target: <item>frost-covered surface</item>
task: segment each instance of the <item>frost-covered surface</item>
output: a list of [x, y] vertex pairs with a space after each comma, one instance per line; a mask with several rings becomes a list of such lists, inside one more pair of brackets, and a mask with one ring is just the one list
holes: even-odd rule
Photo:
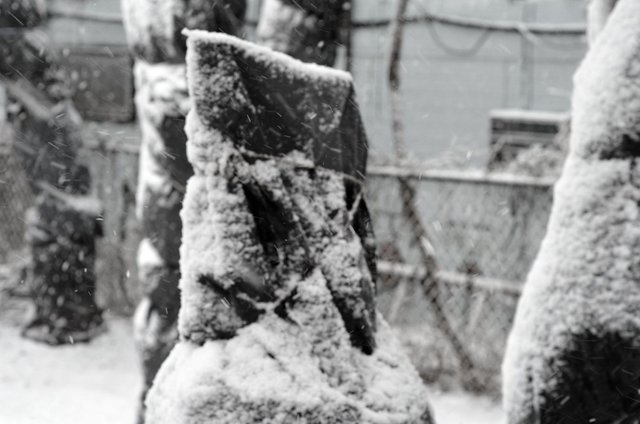
[[640, 133], [640, 3], [635, 0], [620, 0], [576, 75], [570, 153], [555, 191], [554, 204], [547, 233], [522, 295], [504, 363], [504, 401], [510, 423], [612, 422], [624, 417], [640, 419], [637, 406], [640, 402], [637, 380], [640, 375], [640, 296], [638, 255], [640, 248], [640, 217], [638, 207], [640, 200], [640, 172], [636, 162], [640, 152], [638, 137]]
[[181, 339], [161, 369], [147, 398], [147, 423], [287, 423], [291, 422], [322, 423], [431, 423], [425, 387], [385, 323], [374, 311], [374, 264], [367, 260], [366, 237], [352, 220], [361, 203], [354, 190], [359, 189], [366, 163], [366, 140], [353, 98], [352, 80], [344, 73], [301, 62], [228, 36], [190, 31], [187, 69], [193, 106], [187, 119], [188, 155], [196, 173], [189, 181], [182, 214], [184, 230], [181, 250], [182, 302], [179, 325]]
[[[311, 280], [304, 289], [310, 292], [301, 295], [300, 302], [312, 302], [311, 308], [304, 304], [293, 317], [310, 321], [290, 323], [271, 313], [258, 322], [242, 329], [237, 336], [228, 341], [210, 341], [201, 346], [188, 342], [179, 343], [161, 369], [147, 400], [148, 410], [147, 421], [151, 423], [204, 423], [213, 421], [219, 423], [289, 423], [293, 420], [302, 423], [430, 423], [426, 402], [426, 391], [422, 386], [416, 373], [384, 323], [377, 337], [384, 342], [371, 357], [353, 349], [331, 303], [328, 289]], [[323, 316], [317, 314], [326, 314], [324, 322], [319, 321]], [[318, 302], [324, 297], [324, 304]]]
[[246, 9], [246, 0], [238, 0], [195, 1], [187, 0], [122, 0], [123, 15], [128, 43], [136, 56], [150, 62], [165, 62], [180, 63], [184, 61], [185, 49], [185, 40], [181, 33], [184, 28], [214, 31], [220, 31], [237, 35], [241, 29]]

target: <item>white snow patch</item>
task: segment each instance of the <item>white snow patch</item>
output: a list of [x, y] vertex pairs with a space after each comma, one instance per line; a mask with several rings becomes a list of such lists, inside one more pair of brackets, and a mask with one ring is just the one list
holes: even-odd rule
[[98, 424], [131, 423], [135, 421], [142, 376], [133, 342], [131, 326], [127, 319], [108, 317], [108, 331], [88, 344], [81, 344], [52, 347], [21, 338], [19, 329], [0, 322], [0, 338], [3, 344], [0, 350], [0, 394], [0, 422], [9, 424], [54, 424], [87, 423]]
[[137, 263], [139, 267], [150, 268], [163, 267], [165, 263], [157, 249], [156, 249], [148, 238], [145, 238], [141, 240], [138, 250], [137, 257]]
[[[314, 78], [316, 79], [332, 79], [337, 84], [342, 84], [345, 82], [352, 82], [352, 77], [350, 73], [337, 69], [310, 63], [305, 63], [286, 54], [274, 50], [268, 47], [258, 45], [224, 33], [209, 32], [200, 30], [188, 30], [184, 29], [183, 33], [188, 36], [188, 43], [192, 44], [198, 41], [205, 41], [213, 43], [226, 44], [236, 47], [256, 59], [279, 69], [285, 69], [289, 72], [310, 78], [310, 84]], [[188, 62], [188, 67], [193, 69], [193, 63], [191, 67]], [[189, 63], [189, 54], [187, 54], [187, 60]]]

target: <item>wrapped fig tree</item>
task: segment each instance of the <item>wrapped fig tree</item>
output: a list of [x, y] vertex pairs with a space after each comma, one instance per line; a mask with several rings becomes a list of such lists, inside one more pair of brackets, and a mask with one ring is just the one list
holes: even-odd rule
[[619, 0], [576, 74], [569, 156], [555, 189], [554, 202], [547, 233], [526, 283], [509, 340], [503, 370], [504, 381], [503, 394], [509, 424], [608, 423], [640, 423], [640, 398], [638, 382], [640, 375], [640, 198], [640, 17], [640, 2], [633, 0]]
[[89, 195], [91, 181], [88, 168], [79, 161], [78, 150], [81, 144], [79, 133], [80, 118], [70, 101], [69, 80], [45, 34], [35, 28], [46, 16], [45, 1], [2, 0], [0, 4], [0, 72], [11, 102], [10, 120], [15, 140], [15, 148], [21, 155], [30, 186], [35, 196], [35, 205], [27, 212], [27, 241], [30, 252], [29, 281], [35, 303], [35, 316], [23, 331], [26, 337], [51, 344], [71, 343], [89, 340], [102, 329], [102, 314], [95, 302], [95, 239], [101, 230], [97, 220], [100, 210], [100, 204]]
[[242, 29], [246, 5], [245, 0], [202, 1], [170, 0], [124, 0], [122, 4], [129, 45], [137, 60], [135, 66], [136, 106], [142, 132], [137, 197], [137, 215], [142, 225], [143, 238], [140, 245], [137, 260], [139, 281], [142, 286], [144, 297], [137, 309], [134, 321], [136, 342], [141, 353], [144, 372], [143, 399], [158, 369], [177, 340], [176, 322], [180, 305], [179, 280], [179, 250], [182, 228], [179, 214], [184, 196], [186, 183], [193, 172], [186, 156], [185, 116], [189, 108], [185, 64], [185, 38], [180, 32], [185, 28], [197, 28], [238, 34]]
[[368, 145], [355, 101], [352, 80], [346, 73], [302, 62], [227, 35], [193, 31], [189, 33], [187, 66], [192, 108], [187, 118], [188, 156], [196, 174], [188, 182], [182, 219], [180, 340], [160, 370], [147, 398], [147, 422], [152, 424], [221, 423], [431, 423], [427, 397], [420, 379], [375, 308], [375, 274], [354, 220], [362, 195]]

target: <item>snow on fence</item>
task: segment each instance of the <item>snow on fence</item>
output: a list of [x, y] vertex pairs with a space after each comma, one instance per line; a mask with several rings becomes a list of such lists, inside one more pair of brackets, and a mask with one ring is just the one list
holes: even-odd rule
[[[447, 383], [465, 381], [464, 376], [447, 340], [440, 334], [430, 310], [429, 291], [425, 294], [418, 282], [425, 271], [417, 247], [411, 245], [410, 226], [402, 213], [398, 178], [406, 178], [416, 190], [419, 211], [440, 267], [438, 274], [440, 300], [458, 335], [471, 353], [482, 390], [495, 391], [498, 387], [500, 366], [505, 343], [511, 324], [520, 289], [545, 233], [552, 197], [553, 180], [490, 174], [474, 171], [437, 171], [408, 166], [370, 165], [367, 190], [377, 238], [379, 262], [378, 301], [380, 309], [401, 331], [401, 337], [409, 347], [416, 365], [425, 379]], [[129, 312], [140, 296], [136, 280], [135, 253], [140, 231], [133, 215], [133, 196], [137, 172], [138, 136], [135, 125], [102, 125], [91, 128], [84, 152], [90, 159], [95, 186], [93, 191], [104, 203], [106, 213], [103, 218], [105, 237], [99, 244], [98, 276], [102, 303], [116, 311]], [[3, 206], [0, 218], [0, 235], [6, 241], [1, 244], [0, 259], [5, 260], [22, 245], [23, 212], [31, 200], [24, 178], [9, 149], [0, 149], [0, 201]]]

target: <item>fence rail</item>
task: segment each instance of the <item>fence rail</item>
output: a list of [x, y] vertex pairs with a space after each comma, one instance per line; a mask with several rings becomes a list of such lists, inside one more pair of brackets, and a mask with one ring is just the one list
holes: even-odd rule
[[[441, 270], [436, 273], [436, 279], [444, 284], [455, 285], [462, 287], [472, 286], [483, 290], [503, 292], [512, 295], [519, 296], [521, 292], [521, 282], [514, 282], [468, 274], [452, 271], [443, 271]], [[417, 266], [380, 260], [377, 264], [379, 274], [393, 278], [400, 278], [421, 281], [427, 274], [427, 269], [423, 266]]]
[[555, 178], [545, 177], [535, 177], [494, 172], [489, 172], [482, 170], [442, 170], [426, 168], [418, 165], [408, 164], [396, 164], [392, 165], [370, 165], [367, 170], [369, 176], [378, 177], [403, 178], [418, 180], [424, 179], [466, 183], [519, 186], [531, 186], [547, 188], [552, 187], [555, 182]]

